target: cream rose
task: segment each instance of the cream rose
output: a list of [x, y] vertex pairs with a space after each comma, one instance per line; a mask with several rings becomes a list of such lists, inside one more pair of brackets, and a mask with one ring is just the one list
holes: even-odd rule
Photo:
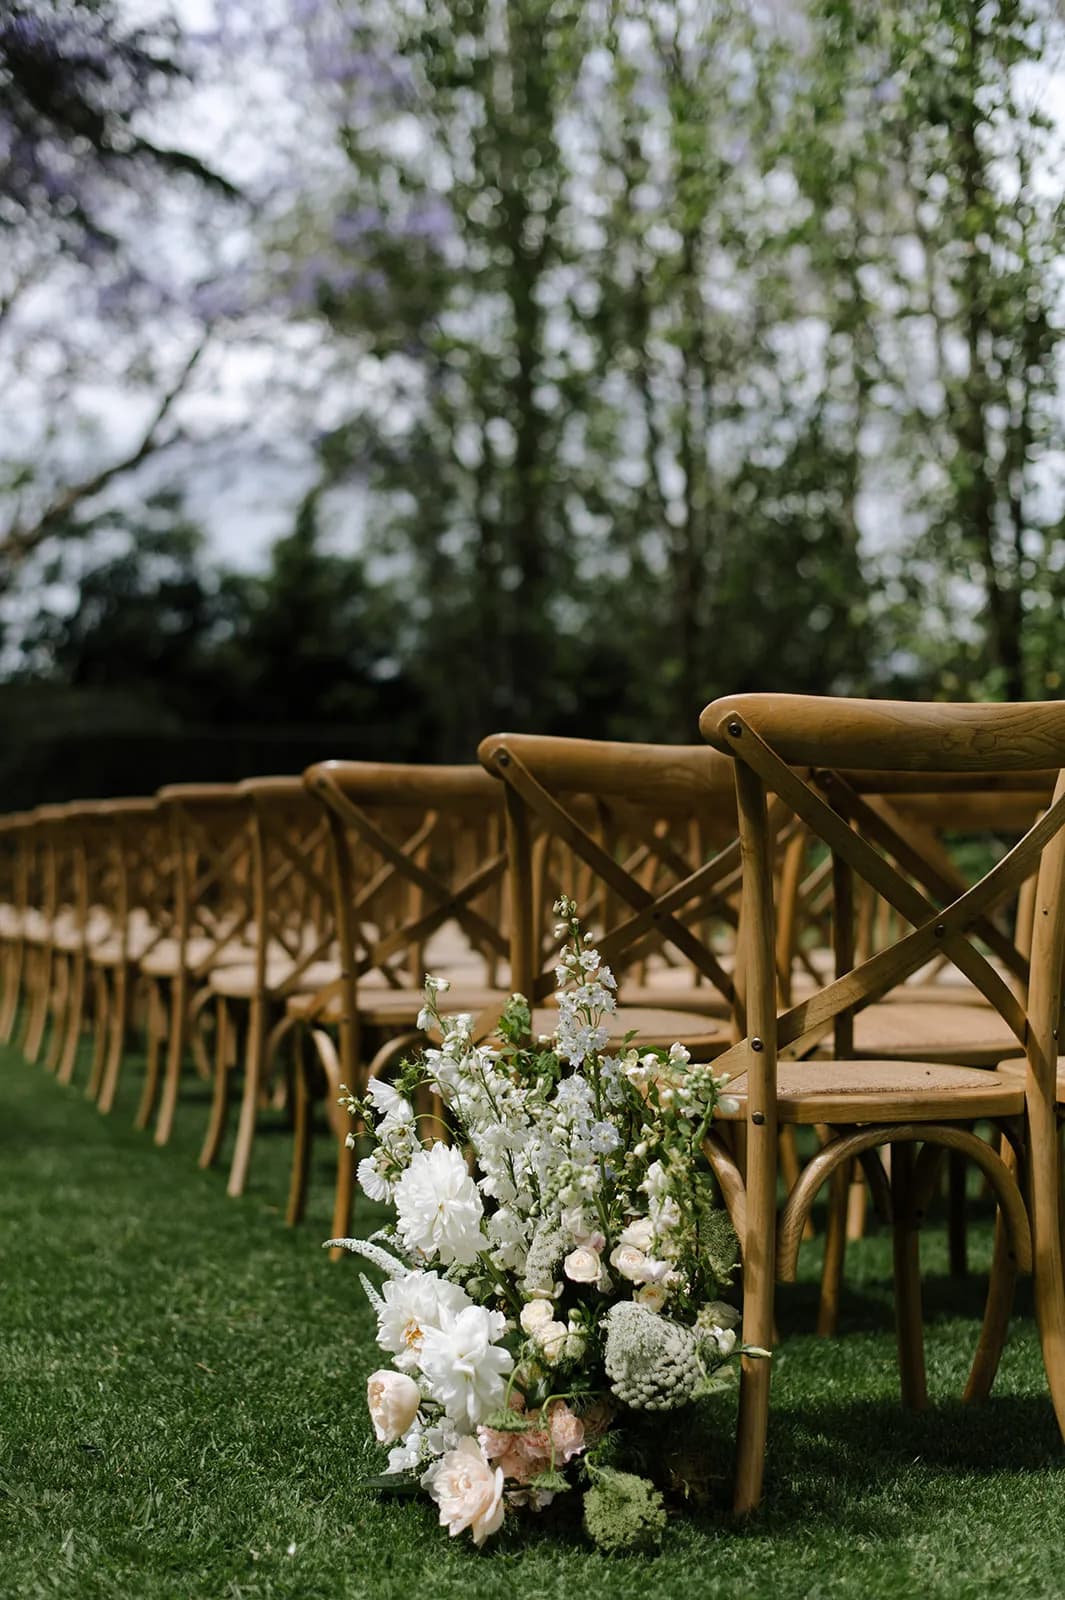
[[645, 1253], [649, 1252], [654, 1241], [654, 1228], [652, 1222], [647, 1218], [641, 1218], [627, 1224], [617, 1239], [620, 1247], [631, 1247]]
[[421, 1395], [417, 1384], [408, 1374], [382, 1369], [371, 1374], [367, 1386], [367, 1402], [376, 1438], [380, 1444], [390, 1444], [407, 1432], [414, 1420], [421, 1402]]
[[577, 1248], [564, 1258], [563, 1270], [567, 1278], [576, 1283], [594, 1283], [599, 1279], [602, 1268], [600, 1257], [595, 1249], [583, 1246]]
[[552, 1320], [554, 1316], [554, 1308], [550, 1300], [539, 1298], [528, 1302], [524, 1305], [520, 1314], [520, 1323], [523, 1330], [530, 1337], [536, 1336], [538, 1330]]
[[443, 1456], [434, 1471], [428, 1485], [430, 1495], [438, 1505], [440, 1525], [447, 1528], [452, 1538], [469, 1527], [475, 1544], [479, 1546], [502, 1525], [504, 1514], [503, 1491], [505, 1473], [487, 1462], [477, 1441], [468, 1436], [461, 1439], [456, 1448]]
[[553, 1320], [540, 1326], [536, 1333], [536, 1341], [547, 1361], [552, 1364], [558, 1361], [565, 1352], [569, 1331], [567, 1324]]
[[667, 1291], [661, 1283], [650, 1282], [644, 1284], [634, 1292], [633, 1299], [645, 1308], [654, 1312], [659, 1312], [663, 1309], [668, 1297]]
[[643, 1281], [642, 1270], [647, 1259], [645, 1252], [633, 1245], [619, 1245], [611, 1253], [610, 1264], [621, 1276], [631, 1281]]

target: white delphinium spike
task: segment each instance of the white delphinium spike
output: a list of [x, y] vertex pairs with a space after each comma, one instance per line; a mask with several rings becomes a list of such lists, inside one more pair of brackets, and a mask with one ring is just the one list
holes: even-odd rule
[[385, 1272], [388, 1277], [398, 1279], [405, 1278], [412, 1270], [387, 1251], [367, 1240], [355, 1238], [336, 1238], [325, 1241], [323, 1248], [344, 1248], [365, 1258]]
[[379, 1315], [385, 1306], [385, 1302], [372, 1284], [364, 1274], [359, 1274], [360, 1282], [372, 1307]]

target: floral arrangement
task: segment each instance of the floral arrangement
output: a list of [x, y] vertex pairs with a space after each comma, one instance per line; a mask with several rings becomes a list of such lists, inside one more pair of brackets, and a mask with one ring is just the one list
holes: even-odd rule
[[[581, 930], [574, 903], [564, 898], [554, 906], [559, 917], [558, 1020], [554, 1035], [531, 1041], [528, 1004], [514, 995], [501, 1021], [495, 1048], [473, 1043], [471, 1017], [440, 1014], [445, 982], [429, 978], [419, 1026], [442, 1040], [400, 1068], [395, 1084], [372, 1079], [363, 1098], [345, 1091], [343, 1101], [372, 1141], [372, 1152], [358, 1163], [359, 1185], [371, 1199], [394, 1206], [396, 1222], [369, 1240], [335, 1240], [375, 1264], [386, 1275], [381, 1291], [362, 1279], [378, 1319], [378, 1342], [393, 1363], [368, 1379], [368, 1403], [376, 1439], [389, 1450], [386, 1472], [374, 1484], [427, 1489], [452, 1537], [467, 1528], [479, 1546], [520, 1506], [539, 1512], [563, 1492], [582, 1487], [584, 1529], [608, 1552], [654, 1548], [667, 1521], [663, 1495], [647, 1475], [625, 1469], [647, 1457], [628, 1448], [647, 1415], [685, 1408], [728, 1380], [723, 1368], [739, 1353], [736, 1311], [719, 1298], [735, 1267], [736, 1239], [718, 1203], [702, 1147], [725, 1083], [676, 1043], [669, 1051], [641, 1051], [628, 1039], [619, 1054], [608, 1054], [606, 1017], [615, 1011], [615, 979]], [[414, 1107], [430, 1090], [451, 1138], [424, 1143]]]

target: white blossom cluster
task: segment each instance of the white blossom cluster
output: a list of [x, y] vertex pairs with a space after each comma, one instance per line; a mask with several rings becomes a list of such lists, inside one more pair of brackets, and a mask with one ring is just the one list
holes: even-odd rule
[[[394, 1364], [370, 1379], [370, 1408], [378, 1440], [391, 1446], [388, 1472], [418, 1471], [452, 1533], [468, 1527], [478, 1543], [500, 1525], [505, 1503], [544, 1505], [551, 1499], [560, 1466], [583, 1453], [590, 1441], [579, 1406], [674, 1406], [690, 1399], [736, 1346], [733, 1311], [712, 1296], [732, 1268], [731, 1247], [708, 1250], [708, 1232], [724, 1237], [701, 1148], [722, 1093], [710, 1067], [692, 1062], [686, 1049], [607, 1054], [617, 983], [579, 924], [573, 902], [559, 900], [558, 1022], [552, 1036], [532, 1042], [524, 1032], [529, 1008], [516, 995], [491, 1046], [474, 1042], [471, 1017], [440, 1014], [444, 980], [428, 980], [421, 1024], [440, 1038], [391, 1083], [371, 1079], [365, 1098], [346, 1101], [374, 1142], [372, 1153], [358, 1163], [358, 1182], [369, 1198], [395, 1208], [390, 1251], [368, 1241], [342, 1241], [385, 1270], [381, 1293], [364, 1281], [378, 1315], [378, 1343]], [[423, 1144], [415, 1105], [425, 1091], [440, 1098], [452, 1139]]]

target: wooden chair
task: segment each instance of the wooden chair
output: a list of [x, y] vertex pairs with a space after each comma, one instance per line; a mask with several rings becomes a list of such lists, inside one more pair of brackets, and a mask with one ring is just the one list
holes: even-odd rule
[[[1058, 779], [1050, 809], [978, 883], [955, 897], [927, 895], [887, 858], [901, 859], [901, 841], [882, 830], [875, 844], [853, 825], [867, 823], [861, 773], [912, 775], [950, 773], [958, 784], [1058, 768], [1065, 759], [1065, 704], [954, 706], [745, 694], [713, 702], [700, 718], [704, 738], [734, 760], [744, 872], [738, 1010], [744, 1035], [717, 1063], [732, 1074], [745, 1150], [745, 1174], [718, 1133], [707, 1144], [742, 1239], [745, 1343], [766, 1348], [773, 1343], [775, 1278], [792, 1278], [805, 1218], [822, 1183], [858, 1157], [881, 1190], [888, 1182], [873, 1152], [890, 1144], [898, 1352], [903, 1403], [920, 1408], [926, 1401], [916, 1232], [944, 1150], [959, 1150], [981, 1167], [997, 1197], [1007, 1247], [1018, 1270], [1032, 1270], [1044, 1365], [1059, 1425], [1065, 1429], [1065, 1319], [1054, 1082], [1065, 946], [1065, 778]], [[886, 995], [942, 952], [973, 983], [1026, 1050], [1026, 1077], [934, 1062], [854, 1059], [855, 1013]], [[767, 795], [783, 801], [831, 850], [837, 932], [835, 980], [778, 1013], [774, 951], [775, 910]], [[761, 1498], [772, 1362], [743, 1359], [734, 1501], [738, 1512], [750, 1511]], [[864, 880], [911, 924], [895, 943], [859, 962], [848, 945], [856, 880]], [[783, 1123], [823, 1125], [832, 1136], [794, 1184], [777, 1224], [778, 1128]], [[1037, 906], [1030, 964], [1004, 941], [990, 914], [1038, 871]], [[1023, 1158], [1024, 1186], [1007, 1163], [967, 1125], [982, 1118], [997, 1123]], [[973, 940], [1005, 959], [1019, 982], [1012, 988]], [[809, 1058], [829, 1032], [834, 1038], [834, 1058]], [[812, 782], [793, 768], [814, 768]]]
[[[619, 1039], [632, 1028], [648, 1046], [681, 1040], [697, 1056], [709, 1059], [730, 1044], [733, 989], [730, 965], [735, 915], [730, 897], [738, 883], [740, 858], [730, 764], [703, 747], [655, 746], [498, 733], [482, 740], [477, 754], [504, 788], [512, 906], [511, 957], [513, 984], [534, 1006], [534, 1033], [550, 1032], [558, 941], [553, 936], [552, 890], [542, 891], [540, 860], [549, 842], [563, 847], [574, 868], [565, 880], [579, 887], [574, 897], [604, 959], [618, 977], [620, 1009], [612, 1030]], [[671, 952], [670, 982], [649, 982], [649, 952]], [[777, 808], [781, 828], [787, 820], [782, 808]]]
[[168, 828], [173, 875], [173, 911], [169, 931], [145, 953], [139, 965], [148, 994], [148, 1067], [136, 1124], [147, 1127], [159, 1101], [153, 1139], [164, 1146], [171, 1138], [186, 1060], [191, 1045], [201, 1076], [209, 1081], [212, 1074], [196, 1025], [200, 1011], [209, 999], [208, 979], [217, 966], [246, 965], [254, 958], [254, 916], [252, 900], [251, 815], [247, 798], [235, 784], [181, 784], [162, 787], [156, 798]]
[[251, 947], [244, 962], [212, 966], [203, 989], [216, 1011], [213, 1106], [200, 1157], [201, 1167], [217, 1160], [228, 1116], [230, 1068], [236, 1032], [243, 1032], [243, 1083], [238, 1124], [227, 1186], [229, 1196], [239, 1196], [245, 1188], [261, 1101], [277, 1049], [295, 1024], [286, 1014], [286, 1001], [293, 995], [318, 992], [338, 979], [336, 940], [326, 862], [326, 825], [320, 806], [311, 799], [298, 777], [248, 779], [236, 787], [238, 800], [244, 807], [251, 840]]
[[321, 1081], [337, 1157], [333, 1226], [335, 1237], [349, 1230], [355, 1164], [346, 1142], [351, 1123], [335, 1102], [342, 1082], [357, 1091], [371, 1073], [385, 1071], [396, 1054], [420, 1041], [415, 1025], [423, 1003], [426, 970], [451, 981], [446, 1010], [499, 1015], [510, 994], [502, 985], [508, 943], [500, 925], [505, 906], [500, 788], [477, 767], [328, 761], [308, 768], [303, 781], [329, 830], [331, 887], [338, 960], [337, 978], [318, 993], [291, 996], [287, 1014], [313, 1046], [312, 1062], [299, 1055], [295, 1107], [296, 1135], [287, 1220], [297, 1222], [304, 1210], [314, 1105]]
[[28, 903], [32, 850], [32, 825], [30, 813], [19, 812], [0, 818], [0, 869], [3, 873], [0, 907], [0, 979], [2, 986], [0, 997], [0, 1043], [10, 1043], [15, 1031], [23, 989], [25, 949], [25, 925]]

